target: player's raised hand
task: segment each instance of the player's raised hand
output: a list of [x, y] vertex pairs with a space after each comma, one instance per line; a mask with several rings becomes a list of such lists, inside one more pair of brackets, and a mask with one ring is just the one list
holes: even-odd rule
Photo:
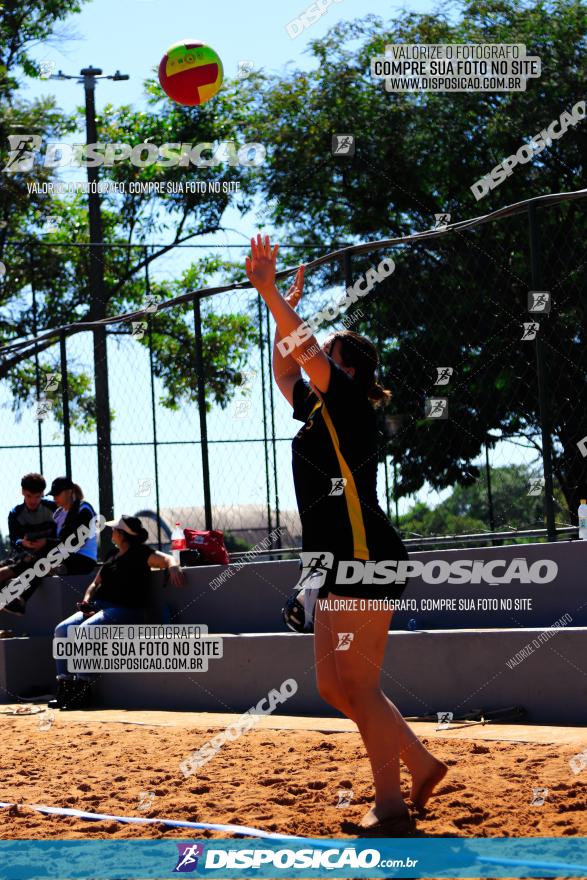
[[276, 243], [273, 249], [270, 243], [269, 236], [265, 236], [264, 243], [260, 234], [251, 239], [251, 256], [247, 256], [245, 262], [245, 269], [248, 279], [261, 295], [271, 291], [275, 287], [276, 258], [279, 247]]
[[302, 264], [298, 269], [294, 280], [288, 292], [284, 298], [291, 307], [295, 309], [301, 298], [303, 293], [304, 281], [305, 265]]

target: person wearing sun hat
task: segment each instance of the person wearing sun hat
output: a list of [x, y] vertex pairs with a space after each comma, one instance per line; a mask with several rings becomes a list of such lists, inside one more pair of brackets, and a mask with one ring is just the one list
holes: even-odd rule
[[[175, 586], [182, 586], [184, 582], [183, 573], [178, 563], [172, 555], [155, 550], [145, 543], [148, 535], [139, 518], [133, 516], [123, 515], [106, 523], [112, 530], [112, 541], [115, 547], [97, 575], [88, 586], [75, 614], [58, 624], [55, 630], [55, 638], [66, 638], [68, 626], [77, 626], [86, 629], [98, 626], [118, 624], [122, 625], [141, 622], [149, 599], [150, 569], [168, 569], [170, 582]], [[49, 703], [50, 707], [64, 710], [86, 708], [90, 703], [91, 687], [94, 677], [88, 674], [75, 676], [67, 671], [67, 660], [57, 660], [57, 696]]]

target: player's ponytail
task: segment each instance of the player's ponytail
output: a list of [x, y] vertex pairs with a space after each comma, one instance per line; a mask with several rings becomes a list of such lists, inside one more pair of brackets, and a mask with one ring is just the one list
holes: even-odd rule
[[354, 379], [362, 389], [374, 407], [385, 406], [390, 401], [392, 394], [379, 383], [376, 373], [379, 362], [378, 350], [368, 338], [350, 330], [335, 331], [328, 339], [329, 342], [339, 340], [340, 344], [340, 353], [344, 366], [353, 367], [355, 371]]
[[392, 395], [391, 391], [383, 387], [378, 381], [374, 379], [371, 387], [368, 391], [368, 397], [375, 407], [387, 405], [391, 399]]

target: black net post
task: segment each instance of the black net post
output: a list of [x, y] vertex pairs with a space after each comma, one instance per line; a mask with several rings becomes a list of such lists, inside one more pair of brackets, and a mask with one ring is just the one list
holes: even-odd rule
[[[43, 474], [43, 449], [42, 422], [39, 404], [41, 393], [40, 368], [39, 363], [38, 351], [35, 350], [34, 360], [35, 368], [36, 407], [39, 461], [39, 472]], [[36, 292], [35, 277], [35, 255], [33, 246], [31, 243], [29, 250], [30, 283], [32, 299], [32, 312], [33, 334], [35, 338], [38, 334], [38, 324]]]
[[193, 304], [194, 318], [195, 348], [195, 363], [197, 375], [197, 393], [200, 428], [202, 475], [204, 499], [205, 527], [208, 531], [212, 529], [212, 514], [210, 482], [209, 456], [207, 426], [206, 399], [205, 371], [203, 351], [202, 326], [200, 298], [196, 297]]
[[62, 407], [63, 429], [63, 436], [66, 476], [71, 479], [72, 475], [71, 442], [71, 432], [69, 391], [67, 363], [66, 334], [64, 330], [62, 330], [59, 337], [60, 359], [61, 387]]
[[274, 395], [272, 375], [272, 337], [268, 305], [265, 305], [266, 318], [267, 322], [267, 343], [269, 370], [269, 387], [270, 409], [271, 435], [273, 459], [274, 481], [275, 509], [275, 518], [276, 528], [278, 531], [276, 543], [279, 550], [282, 546], [280, 527], [280, 508], [277, 457], [277, 445], [275, 423], [275, 414]]
[[[553, 488], [552, 459], [552, 440], [550, 423], [549, 400], [547, 377], [546, 355], [541, 336], [545, 331], [546, 316], [535, 338], [536, 363], [540, 418], [542, 439], [542, 453], [544, 482], [544, 502], [547, 534], [550, 542], [557, 541], [555, 518]], [[529, 204], [528, 208], [531, 273], [532, 286], [534, 290], [542, 290], [541, 252], [539, 231], [535, 204]]]
[[[153, 316], [149, 313], [148, 326], [149, 350], [150, 387], [151, 401], [152, 428], [153, 442], [153, 456], [155, 483], [156, 509], [157, 517], [157, 539], [159, 551], [162, 547], [161, 532], [160, 501], [159, 482], [158, 447], [156, 408], [155, 383], [153, 336]], [[149, 259], [148, 247], [145, 250], [145, 292], [148, 299], [150, 294]]]
[[257, 299], [258, 313], [260, 366], [262, 386], [263, 428], [263, 436], [265, 467], [267, 518], [267, 532], [270, 533], [272, 529], [272, 516], [271, 511], [269, 453], [266, 394], [265, 363], [265, 357], [263, 329], [263, 312], [261, 302], [261, 298], [258, 294]]

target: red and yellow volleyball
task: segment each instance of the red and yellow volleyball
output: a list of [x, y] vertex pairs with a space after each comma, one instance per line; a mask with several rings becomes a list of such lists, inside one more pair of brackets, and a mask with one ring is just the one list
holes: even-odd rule
[[193, 106], [204, 104], [216, 95], [220, 89], [223, 81], [223, 67], [219, 56], [211, 47], [194, 40], [185, 40], [174, 44], [168, 48], [160, 63], [158, 72], [160, 84], [169, 98], [182, 105]]

